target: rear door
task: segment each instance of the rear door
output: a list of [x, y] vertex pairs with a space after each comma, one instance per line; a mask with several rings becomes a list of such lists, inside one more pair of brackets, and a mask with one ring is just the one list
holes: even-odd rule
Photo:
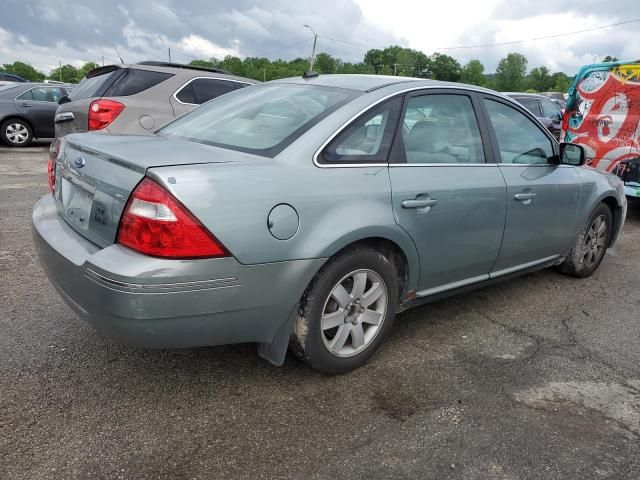
[[480, 119], [474, 93], [446, 89], [418, 91], [407, 96], [391, 156], [389, 170], [391, 180], [393, 209], [397, 223], [413, 237], [420, 256], [419, 297], [484, 280], [497, 260], [503, 233], [506, 207], [506, 185], [498, 166], [492, 162], [492, 153], [487, 130]]
[[493, 270], [494, 275], [504, 274], [553, 259], [565, 254], [574, 238], [580, 199], [580, 178], [576, 167], [558, 164], [558, 146], [546, 130], [519, 107], [506, 100], [485, 95], [482, 102], [485, 116], [491, 129], [493, 148], [501, 171], [507, 183], [507, 203], [505, 231], [499, 258]]
[[15, 100], [16, 110], [30, 120], [34, 130], [34, 136], [42, 138], [51, 138], [54, 134], [54, 118], [58, 103], [57, 103], [63, 95], [62, 90], [58, 87], [35, 87], [19, 95]]
[[223, 94], [228, 93], [236, 89], [236, 82], [231, 80], [208, 77], [198, 77], [190, 80], [179, 88], [171, 97], [171, 103], [176, 116], [181, 115], [206, 102]]

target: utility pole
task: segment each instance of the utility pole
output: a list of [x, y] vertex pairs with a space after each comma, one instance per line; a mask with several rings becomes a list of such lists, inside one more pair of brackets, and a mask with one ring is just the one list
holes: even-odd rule
[[59, 71], [60, 82], [62, 82], [62, 63], [60, 59], [59, 66], [60, 64]]
[[399, 64], [395, 63], [394, 64], [394, 71], [393, 75], [396, 76], [397, 69], [397, 65]]
[[303, 26], [307, 28], [314, 34], [314, 39], [313, 43], [312, 52], [310, 60], [310, 71], [313, 71], [315, 59], [315, 52], [318, 34], [313, 30], [311, 26], [310, 26], [306, 24]]
[[104, 55], [102, 55], [102, 66], [104, 66]]
[[169, 63], [171, 63], [171, 51], [170, 46], [168, 49], [168, 53]]
[[266, 68], [263, 68], [263, 82], [266, 82]]

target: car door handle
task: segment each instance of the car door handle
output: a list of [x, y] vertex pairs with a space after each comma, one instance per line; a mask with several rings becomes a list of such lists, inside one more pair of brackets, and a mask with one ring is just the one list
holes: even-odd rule
[[402, 208], [407, 209], [424, 209], [429, 208], [437, 204], [437, 199], [406, 199], [408, 200], [403, 200], [401, 204]]
[[517, 201], [527, 202], [530, 203], [530, 201], [536, 198], [538, 194], [534, 193], [519, 193], [514, 195], [514, 199]]
[[28, 107], [32, 106], [28, 103], [23, 103], [25, 102], [21, 103], [20, 102], [20, 106], [24, 107]]
[[71, 112], [62, 112], [57, 114], [56, 115], [54, 121], [56, 123], [60, 123], [72, 121], [74, 120], [74, 114]]

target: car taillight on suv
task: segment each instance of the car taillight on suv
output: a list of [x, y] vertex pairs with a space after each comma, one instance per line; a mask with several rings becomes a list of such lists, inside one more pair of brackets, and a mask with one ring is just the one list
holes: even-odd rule
[[157, 257], [176, 259], [188, 259], [222, 257], [229, 256], [228, 251], [170, 192], [154, 181], [145, 177], [135, 189], [129, 198], [119, 225], [117, 239], [118, 243], [144, 254]]
[[50, 144], [48, 163], [47, 161], [48, 184], [51, 192], [54, 192], [55, 186], [56, 161], [60, 148], [61, 143], [60, 139], [56, 139]]
[[121, 103], [113, 100], [101, 99], [91, 102], [88, 115], [88, 131], [104, 129], [106, 127], [124, 110], [125, 106]]

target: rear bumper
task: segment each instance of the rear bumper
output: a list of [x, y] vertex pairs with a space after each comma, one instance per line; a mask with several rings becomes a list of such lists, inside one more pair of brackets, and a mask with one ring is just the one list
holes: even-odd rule
[[32, 219], [33, 235], [40, 262], [51, 282], [62, 297], [81, 317], [107, 336], [121, 343], [152, 348], [177, 348], [247, 342], [271, 343], [277, 333], [290, 317], [307, 285], [323, 263], [325, 259], [301, 260], [248, 266], [240, 264], [233, 258], [194, 260], [165, 260], [142, 255], [119, 245], [112, 245], [103, 249], [85, 239], [68, 226], [58, 214], [53, 197], [47, 194], [34, 205]]

